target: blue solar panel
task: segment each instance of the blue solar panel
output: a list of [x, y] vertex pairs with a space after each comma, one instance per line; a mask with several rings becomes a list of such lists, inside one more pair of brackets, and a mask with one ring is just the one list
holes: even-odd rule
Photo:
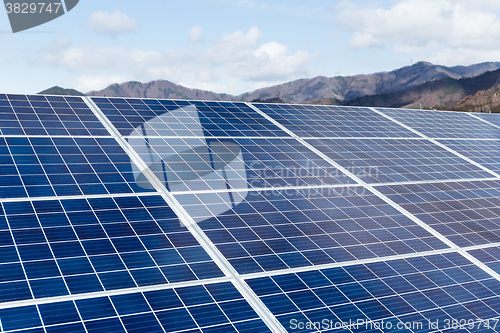
[[123, 136], [203, 136], [240, 137], [255, 136], [274, 137], [279, 136], [287, 138], [287, 134], [244, 103], [232, 102], [204, 102], [172, 100], [105, 98], [94, 98], [92, 99]]
[[486, 121], [491, 124], [498, 126], [500, 126], [500, 114], [496, 113], [474, 113], [474, 116], [478, 117], [485, 121]]
[[[500, 316], [500, 312], [498, 298], [500, 294], [500, 282], [489, 275], [457, 253], [446, 254], [326, 269], [251, 279], [246, 280], [253, 290], [289, 332], [345, 331], [358, 332], [380, 331], [387, 332], [393, 331], [418, 332], [445, 331], [452, 328], [455, 333], [461, 324], [464, 332], [477, 332], [487, 328], [487, 319], [492, 328]], [[437, 327], [429, 326], [437, 323]]]
[[254, 105], [300, 137], [419, 137], [418, 135], [378, 114], [369, 108], [347, 107], [316, 105], [258, 104]]
[[184, 287], [154, 291], [106, 296], [43, 304], [0, 309], [0, 318], [3, 328], [2, 332], [16, 332], [27, 329], [44, 329], [48, 332], [124, 332], [197, 332], [201, 331], [212, 332], [271, 332], [248, 303], [230, 282], [211, 284], [202, 284], [191, 287]]
[[487, 247], [485, 248], [468, 251], [468, 253], [472, 255], [477, 259], [488, 266], [490, 268], [494, 270], [495, 272], [500, 274], [500, 247]]
[[381, 139], [320, 139], [307, 141], [324, 154], [368, 183], [388, 183], [393, 182], [424, 181], [455, 179], [479, 179], [492, 177], [492, 174], [465, 160], [437, 145], [427, 140]]
[[[493, 171], [500, 172], [499, 128], [464, 113], [358, 108], [327, 106], [143, 99], [0, 95], [0, 332], [50, 333], [63, 332], [311, 332], [322, 331], [379, 332], [500, 332], [500, 325], [492, 327], [500, 316], [500, 284], [493, 271], [500, 273], [500, 180]], [[424, 137], [384, 116], [382, 112], [429, 137]], [[350, 176], [335, 167], [331, 159], [349, 172]], [[472, 256], [493, 270], [468, 260]], [[495, 123], [495, 115], [478, 115]], [[467, 320], [468, 327], [455, 327]]]
[[366, 189], [360, 187], [335, 189], [331, 188], [320, 189], [249, 192], [235, 192], [230, 196], [224, 193], [181, 194], [175, 196], [205, 233], [240, 274], [325, 264], [346, 261], [420, 252], [446, 248], [447, 246], [402, 214]]
[[265, 187], [327, 185], [348, 184], [354, 181], [322, 158], [294, 139], [222, 139], [200, 138], [129, 138], [128, 141], [142, 159], [171, 192], [195, 190], [218, 190]]
[[133, 171], [132, 161], [114, 139], [110, 138], [19, 137], [0, 138], [0, 198], [37, 197], [78, 195], [87, 194], [106, 194], [144, 192], [151, 192], [151, 186], [147, 180], [136, 180]]
[[468, 158], [486, 167], [490, 170], [495, 172], [500, 173], [500, 141], [492, 140], [493, 141], [481, 140], [440, 140], [439, 142]]
[[4, 135], [88, 135], [110, 136], [108, 132], [85, 103], [81, 97], [70, 97], [27, 95], [0, 95], [0, 133]]
[[486, 138], [490, 139], [495, 138], [500, 138], [500, 133], [499, 129], [480, 120], [473, 117], [469, 114], [465, 112], [434, 111], [422, 110], [387, 109], [377, 108], [385, 114], [421, 133], [431, 138]]
[[8, 202], [2, 203], [3, 212], [1, 217], [0, 238], [0, 302], [8, 302], [25, 299], [51, 297], [147, 286], [218, 277], [224, 275], [196, 240], [181, 223], [175, 214], [160, 196], [127, 197]]
[[382, 186], [376, 188], [399, 205], [446, 237], [460, 247], [500, 242], [500, 180], [482, 181], [418, 184]]

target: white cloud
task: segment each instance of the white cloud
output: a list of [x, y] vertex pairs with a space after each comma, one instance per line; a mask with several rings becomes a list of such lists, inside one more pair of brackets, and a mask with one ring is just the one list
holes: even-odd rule
[[393, 47], [395, 52], [410, 53], [418, 51], [436, 53], [442, 49], [453, 50], [461, 50], [467, 53], [471, 51], [489, 52], [500, 49], [500, 40], [497, 35], [500, 30], [500, 5], [499, 1], [479, 0], [474, 2], [462, 0], [401, 0], [393, 2], [391, 7], [385, 8], [373, 3], [360, 5], [349, 1], [345, 1], [333, 7], [338, 22], [345, 28], [353, 32], [349, 45], [354, 49], [373, 47]]
[[79, 47], [70, 45], [56, 52], [50, 52], [43, 58], [43, 62], [83, 75], [75, 82], [82, 91], [100, 89], [104, 83], [122, 82], [114, 79], [125, 78], [146, 82], [151, 80], [164, 79], [189, 87], [236, 94], [285, 81], [307, 76], [307, 65], [312, 57], [301, 49], [291, 53], [287, 46], [274, 41], [262, 44], [259, 42], [263, 35], [258, 28], [254, 27], [245, 32], [238, 31], [224, 35], [217, 41], [203, 49], [191, 45], [184, 49], [171, 50], [164, 52], [150, 50], [104, 47]]
[[201, 26], [197, 25], [196, 25], [189, 30], [189, 35], [190, 39], [192, 42], [196, 42], [200, 41], [201, 38], [203, 33], [203, 29]]
[[216, 64], [231, 63], [243, 61], [251, 55], [253, 49], [257, 46], [262, 34], [257, 27], [252, 27], [246, 34], [242, 31], [238, 31], [228, 34], [224, 34], [221, 39], [221, 40], [207, 50], [205, 55], [207, 59]]
[[73, 81], [73, 88], [82, 92], [87, 92], [95, 90], [101, 90], [114, 83], [119, 83], [131, 80], [129, 77], [116, 75], [111, 75], [107, 76], [101, 75], [82, 75]]
[[93, 12], [90, 19], [89, 23], [89, 27], [97, 33], [104, 35], [108, 35], [114, 37], [118, 36], [120, 34], [137, 31], [140, 25], [133, 19], [129, 17], [124, 13], [118, 10], [112, 13], [101, 11]]

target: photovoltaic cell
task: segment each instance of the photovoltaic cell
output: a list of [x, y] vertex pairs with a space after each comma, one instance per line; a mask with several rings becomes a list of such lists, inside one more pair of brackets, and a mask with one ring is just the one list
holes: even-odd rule
[[368, 108], [315, 105], [262, 104], [256, 103], [254, 105], [300, 137], [419, 137], [418, 135], [378, 114]]
[[0, 133], [4, 135], [84, 135], [109, 136], [109, 132], [104, 127], [85, 103], [81, 97], [73, 97], [29, 95], [0, 95]]
[[0, 302], [78, 294], [196, 280], [223, 276], [221, 271], [160, 196], [127, 197], [9, 202], [2, 202], [3, 209], [0, 226]]
[[500, 141], [492, 140], [494, 141], [480, 140], [440, 140], [439, 142], [468, 158], [482, 165], [495, 172], [500, 173]]
[[0, 198], [61, 196], [91, 194], [107, 194], [145, 192], [151, 192], [151, 186], [145, 179], [136, 181], [131, 160], [115, 140], [111, 138], [17, 137], [0, 138]]
[[500, 126], [500, 115], [497, 113], [474, 113], [474, 116], [478, 117], [494, 125], [499, 126]]
[[354, 181], [322, 158], [294, 139], [232, 139], [198, 138], [129, 138], [129, 142], [149, 167], [165, 185], [167, 189], [173, 192], [195, 190], [216, 190], [294, 186], [327, 185], [348, 184]]
[[409, 212], [461, 247], [500, 242], [500, 181], [482, 181], [439, 183], [400, 185], [382, 186], [377, 189]]
[[[96, 97], [92, 100], [123, 137], [182, 207], [170, 207], [155, 191], [141, 165], [133, 162], [80, 97], [0, 95], [0, 331], [34, 333], [79, 332], [267, 332], [272, 321], [255, 313], [260, 304], [244, 287], [245, 280], [264, 305], [259, 311], [273, 313], [289, 332], [333, 331], [386, 332], [395, 330], [382, 325], [404, 323], [419, 324], [399, 332], [455, 332], [452, 320], [472, 320], [475, 326], [459, 330], [465, 332], [500, 332], [500, 327], [485, 327], [487, 320], [500, 318], [500, 282], [458, 253], [428, 255], [433, 250], [453, 251], [435, 235], [439, 233], [459, 246], [484, 245], [468, 252], [500, 274], [500, 181], [483, 181], [496, 176], [369, 108], [258, 103], [254, 105], [315, 148], [375, 188], [408, 212], [403, 214], [382, 197], [354, 181], [246, 103]], [[476, 117], [500, 126], [497, 115], [471, 115], [462, 113], [392, 109], [378, 109], [397, 120], [491, 170], [499, 173], [500, 130]], [[227, 264], [205, 252], [211, 242], [240, 275], [229, 278], [220, 270]], [[411, 214], [435, 229], [434, 235], [412, 220]], [[189, 216], [179, 219], [172, 208], [186, 210]], [[189, 230], [202, 229], [196, 239]], [[419, 183], [385, 186], [378, 183]], [[362, 327], [342, 327], [358, 321]], [[428, 326], [438, 320], [440, 327]], [[198, 224], [187, 227], [181, 222]]]
[[44, 329], [48, 332], [56, 331], [61, 332], [201, 332], [271, 332], [248, 303], [231, 283], [227, 282], [138, 293], [134, 293], [77, 300], [4, 309], [0, 309], [0, 319], [3, 325], [3, 332], [16, 332], [27, 329]]
[[379, 183], [457, 179], [490, 178], [492, 174], [440, 147], [427, 140], [389, 139], [311, 139], [307, 141], [324, 154], [368, 183]]
[[[457, 253], [438, 255], [310, 271], [301, 273], [280, 275], [246, 280], [254, 291], [289, 332], [341, 331], [362, 332], [387, 332], [392, 331], [413, 332], [450, 331], [470, 332], [489, 331], [499, 331], [486, 328], [487, 320], [500, 317], [498, 297], [500, 293], [500, 282], [489, 275]], [[464, 325], [462, 330], [458, 330], [459, 319], [474, 324], [472, 328]], [[437, 322], [437, 328], [428, 325]], [[496, 321], [489, 321], [492, 328]]]
[[379, 110], [398, 121], [425, 135], [430, 138], [486, 138], [491, 139], [496, 138], [500, 138], [500, 132], [497, 128], [471, 116], [471, 115], [465, 112], [436, 111], [424, 110], [388, 109], [376, 108]]
[[279, 136], [287, 138], [287, 134], [244, 103], [232, 102], [204, 102], [177, 100], [132, 99], [114, 98], [97, 98], [92, 99], [122, 135], [147, 136], [229, 136], [240, 137], [255, 136], [274, 137]]
[[468, 251], [468, 253], [472, 255], [477, 259], [488, 266], [490, 268], [494, 270], [495, 272], [500, 274], [500, 247], [488, 247], [486, 248]]
[[[408, 218], [364, 188], [342, 189], [325, 188], [321, 189], [249, 192], [231, 193], [231, 200], [223, 193], [182, 194], [175, 196], [205, 233], [240, 274], [325, 264], [346, 261], [420, 252], [446, 248], [447, 246]], [[233, 201], [240, 202], [233, 206]]]

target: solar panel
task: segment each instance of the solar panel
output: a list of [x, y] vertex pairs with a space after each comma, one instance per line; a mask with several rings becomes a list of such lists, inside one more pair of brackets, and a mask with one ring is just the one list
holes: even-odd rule
[[100, 137], [6, 137], [0, 139], [0, 198], [36, 197], [101, 194], [131, 193], [138, 192], [150, 192], [144, 181], [135, 179], [130, 158], [113, 138]]
[[224, 283], [204, 284], [193, 287], [185, 287], [126, 294], [121, 294], [34, 305], [5, 309], [0, 309], [0, 317], [5, 332], [28, 329], [44, 329], [48, 332], [58, 331], [65, 332], [185, 332], [198, 330], [232, 332], [271, 332], [235, 287], [229, 281]]
[[498, 126], [500, 126], [500, 121], [499, 114], [493, 113], [475, 113], [474, 116], [493, 125]]
[[148, 166], [165, 185], [169, 191], [174, 192], [196, 190], [212, 190], [292, 186], [331, 185], [355, 183], [352, 179], [294, 139], [283, 139], [279, 138], [261, 139], [242, 138], [238, 139], [194, 138], [128, 138], [129, 143], [145, 162]]
[[410, 184], [406, 185], [390, 185], [376, 188], [382, 193], [456, 244], [461, 247], [500, 242], [500, 181], [495, 179], [490, 181], [481, 181], [438, 183]]
[[485, 139], [500, 138], [500, 133], [497, 128], [472, 116], [468, 113], [462, 112], [440, 111], [418, 110], [394, 109], [388, 109], [376, 108], [383, 113], [431, 138], [481, 138]]
[[331, 188], [300, 190], [288, 190], [235, 192], [231, 193], [232, 199], [240, 204], [234, 205], [225, 193], [208, 193], [176, 195], [178, 200], [237, 271], [241, 274], [327, 264], [338, 262], [422, 252], [446, 248], [445, 244], [365, 188]]
[[500, 218], [499, 137], [496, 116], [448, 112], [327, 106], [121, 98], [0, 95], [0, 332], [287, 332], [347, 331], [356, 332], [410, 332], [449, 331], [482, 332], [499, 331], [500, 294]]
[[105, 98], [92, 98], [96, 104], [122, 135], [133, 136], [222, 136], [245, 137], [249, 136], [264, 137], [288, 136], [284, 131], [272, 124], [261, 115], [257, 113], [250, 107], [244, 103], [232, 102], [211, 102], [176, 100], [168, 100]]
[[300, 137], [418, 137], [418, 135], [378, 114], [369, 108], [348, 107], [313, 105], [297, 105], [263, 104], [258, 103], [254, 105]]
[[301, 329], [302, 332], [347, 330], [354, 331], [394, 331], [421, 332], [457, 330], [462, 326], [462, 331], [475, 332], [495, 326], [500, 314], [498, 297], [500, 290], [500, 282], [489, 275], [457, 253], [445, 254], [333, 268], [250, 279], [247, 281], [254, 291], [278, 319], [284, 328], [292, 332]]
[[451, 148], [457, 152], [497, 173], [500, 173], [500, 145], [498, 141], [480, 140], [471, 140], [439, 140], [439, 142]]
[[[112, 290], [218, 277], [224, 276], [221, 271], [197, 241], [183, 226], [175, 214], [160, 196], [126, 196], [103, 198], [6, 202], [2, 204], [4, 214], [2, 214], [0, 258], [1, 283], [0, 302], [7, 302], [24, 299], [51, 297]], [[16, 290], [12, 296], [8, 290]]]
[[85, 103], [80, 97], [75, 97], [19, 95], [6, 95], [0, 94], [0, 122], [1, 134], [6, 135], [96, 135], [110, 136], [108, 132]]
[[472, 164], [439, 146], [429, 141], [421, 139], [416, 140], [402, 139], [320, 139], [306, 141], [343, 167], [362, 178], [367, 183], [383, 183], [413, 181], [424, 181], [455, 179], [472, 179], [493, 177], [492, 174]]
[[495, 246], [496, 247], [487, 247], [475, 250], [468, 251], [470, 254], [496, 272], [500, 274], [500, 248]]

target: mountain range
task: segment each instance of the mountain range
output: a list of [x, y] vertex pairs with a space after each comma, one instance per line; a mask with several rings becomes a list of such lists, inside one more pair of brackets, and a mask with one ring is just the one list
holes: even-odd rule
[[[484, 90], [481, 96], [492, 95], [487, 92], [500, 83], [500, 62], [489, 62], [466, 66], [449, 67], [436, 65], [426, 62], [419, 62], [412, 65], [391, 71], [364, 75], [326, 77], [320, 76], [309, 79], [301, 79], [239, 95], [222, 94], [204, 90], [192, 89], [164, 80], [158, 80], [147, 83], [142, 83], [134, 81], [111, 85], [102, 90], [87, 92], [87, 96], [130, 97], [172, 99], [192, 99], [196, 100], [237, 101], [281, 101], [293, 103], [305, 103], [393, 107], [417, 107], [447, 109], [477, 109], [476, 102], [485, 103], [484, 99], [470, 97], [466, 103], [462, 100]], [[79, 94], [74, 90], [66, 90], [59, 87], [54, 87], [39, 93], [50, 94]], [[486, 106], [482, 105], [482, 111]]]

